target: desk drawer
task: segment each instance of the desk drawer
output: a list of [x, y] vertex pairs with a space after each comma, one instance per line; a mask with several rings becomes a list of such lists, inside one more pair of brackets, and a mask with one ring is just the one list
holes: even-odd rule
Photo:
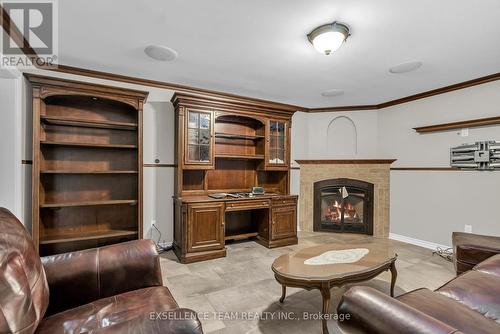
[[250, 209], [269, 208], [269, 201], [267, 200], [246, 200], [244, 201], [230, 201], [226, 203], [226, 211], [248, 210]]
[[295, 197], [282, 197], [280, 198], [273, 198], [272, 201], [272, 205], [274, 206], [291, 205], [295, 205], [297, 201]]

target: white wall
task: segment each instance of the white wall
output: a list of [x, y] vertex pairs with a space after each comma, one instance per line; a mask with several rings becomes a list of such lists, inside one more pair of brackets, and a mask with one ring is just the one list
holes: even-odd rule
[[377, 124], [378, 116], [377, 111], [359, 111], [355, 112], [334, 112], [314, 113], [308, 114], [308, 144], [306, 152], [301, 152], [300, 156], [305, 158], [314, 159], [321, 159], [334, 158], [343, 156], [341, 149], [337, 152], [331, 149], [328, 134], [328, 127], [335, 118], [342, 116], [349, 118], [355, 124], [357, 135], [357, 154], [353, 156], [349, 156], [349, 158], [364, 158], [379, 157], [377, 144], [378, 132]]
[[[153, 240], [169, 243], [173, 242], [173, 206], [172, 197], [174, 194], [174, 168], [170, 167], [144, 167], [144, 237], [155, 239]], [[153, 164], [157, 158], [160, 164], [174, 164], [174, 110], [173, 105], [169, 102], [148, 102], [144, 107], [144, 133], [143, 158], [145, 164]], [[159, 233], [152, 226], [153, 222], [161, 232], [161, 239]]]
[[[500, 235], [500, 218], [498, 214], [498, 206], [500, 202], [500, 172], [456, 171], [422, 172], [418, 171], [391, 171], [391, 233], [445, 245], [451, 245], [451, 231], [463, 231], [466, 224], [471, 225], [473, 233], [496, 235]], [[461, 137], [458, 130], [423, 134], [417, 134], [412, 127], [487, 117], [498, 116], [500, 103], [500, 80], [490, 83], [411, 102], [380, 110], [378, 119], [379, 123], [379, 150], [382, 155], [391, 156], [399, 160], [391, 167], [449, 167], [449, 147], [481, 140], [500, 140], [500, 126], [495, 126], [469, 129], [469, 137]]]
[[19, 219], [23, 219], [24, 214], [23, 209], [23, 167], [21, 164], [22, 140], [21, 121], [22, 123], [21, 106], [21, 78], [5, 73], [3, 78], [0, 78], [0, 113], [2, 117], [0, 125], [0, 206], [8, 209], [16, 215]]

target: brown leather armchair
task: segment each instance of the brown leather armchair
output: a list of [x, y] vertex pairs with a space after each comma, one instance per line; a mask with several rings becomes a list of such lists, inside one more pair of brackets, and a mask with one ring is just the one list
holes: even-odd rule
[[139, 240], [93, 249], [50, 256], [40, 259], [28, 234], [23, 225], [7, 210], [0, 207], [0, 333], [79, 333], [84, 332], [107, 333], [203, 333], [200, 323], [194, 311], [179, 308], [167, 287], [162, 286], [162, 280], [159, 259], [154, 243], [149, 240]]
[[500, 333], [500, 255], [495, 255], [480, 263], [471, 270], [464, 273], [439, 288], [434, 292], [424, 288], [418, 289], [393, 298], [368, 287], [353, 287], [344, 294], [337, 310], [341, 314], [346, 318], [349, 313], [349, 320], [339, 323], [344, 333], [362, 333], [377, 334], [381, 333], [416, 334], [456, 334], [460, 333], [477, 334], [493, 334]]

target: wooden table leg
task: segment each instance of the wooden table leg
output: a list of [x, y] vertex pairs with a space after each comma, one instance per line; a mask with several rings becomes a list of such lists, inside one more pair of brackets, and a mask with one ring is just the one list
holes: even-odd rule
[[279, 298], [280, 303], [283, 303], [286, 296], [286, 286], [284, 285], [282, 285], [282, 295], [280, 299]]
[[394, 297], [394, 290], [397, 276], [397, 272], [395, 264], [395, 260], [394, 263], [393, 261], [390, 268], [391, 274], [391, 288], [390, 293], [391, 297]]
[[[320, 290], [323, 298], [323, 305], [322, 314], [324, 315], [328, 314], [329, 303], [331, 298], [330, 289], [328, 285], [324, 285]], [[327, 321], [326, 319], [322, 319], [322, 324], [323, 334], [328, 334]]]

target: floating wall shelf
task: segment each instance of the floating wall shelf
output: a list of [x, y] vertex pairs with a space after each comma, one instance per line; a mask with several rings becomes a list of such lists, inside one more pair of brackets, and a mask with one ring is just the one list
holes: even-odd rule
[[496, 125], [500, 125], [500, 116], [498, 117], [494, 117], [477, 119], [448, 123], [439, 124], [427, 126], [412, 128], [419, 133], [425, 133], [443, 131], [458, 129], [475, 127]]

